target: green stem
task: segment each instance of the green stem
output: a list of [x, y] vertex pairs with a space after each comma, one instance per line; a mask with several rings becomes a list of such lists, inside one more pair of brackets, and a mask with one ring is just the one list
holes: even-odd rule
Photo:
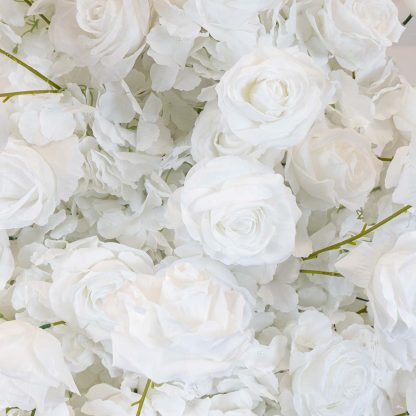
[[14, 92], [0, 93], [0, 98], [4, 97], [3, 101], [4, 103], [16, 96], [25, 95], [31, 95], [48, 94], [60, 93], [64, 90], [59, 90], [53, 89], [55, 90], [36, 90], [18, 91]]
[[35, 416], [36, 412], [36, 409], [33, 409], [31, 412], [30, 416]]
[[343, 275], [339, 273], [335, 272], [323, 271], [318, 270], [300, 269], [300, 273], [315, 275], [322, 275], [334, 277], [343, 277]]
[[407, 18], [403, 21], [402, 25], [405, 26], [406, 26], [409, 21], [413, 18], [412, 14], [409, 14]]
[[38, 327], [41, 329], [48, 329], [52, 327], [61, 325], [65, 325], [67, 323], [64, 321], [56, 321], [58, 322], [44, 324]]
[[346, 244], [353, 244], [357, 240], [367, 235], [404, 213], [408, 211], [413, 206], [407, 205], [395, 212], [386, 218], [377, 223], [371, 227], [367, 228], [364, 227], [362, 231], [358, 234], [334, 244], [323, 248], [316, 251], [312, 253], [307, 257], [303, 258], [304, 261], [309, 260], [315, 259], [321, 254], [329, 251], [336, 250], [340, 248]]
[[[45, 16], [43, 14], [39, 14], [39, 16], [43, 19], [45, 23], [49, 24], [51, 23], [49, 19]], [[24, 1], [27, 5], [32, 6], [32, 4], [33, 4], [31, 0], [24, 0]]]
[[13, 61], [20, 65], [38, 77], [44, 81], [49, 85], [58, 90], [62, 90], [63, 88], [42, 74], [38, 71], [15, 56], [4, 50], [0, 48], [0, 53], [7, 57]]
[[395, 416], [407, 416], [410, 414], [407, 412], [403, 412], [405, 413], [402, 413], [398, 415]]
[[377, 157], [380, 161], [386, 162], [390, 162], [394, 159], [391, 157]]
[[149, 390], [152, 387], [153, 383], [151, 379], [148, 379], [145, 386], [143, 393], [139, 401], [132, 403], [131, 406], [133, 407], [137, 405], [138, 405], [138, 409], [137, 411], [136, 416], [140, 416], [143, 408], [144, 407], [144, 403]]

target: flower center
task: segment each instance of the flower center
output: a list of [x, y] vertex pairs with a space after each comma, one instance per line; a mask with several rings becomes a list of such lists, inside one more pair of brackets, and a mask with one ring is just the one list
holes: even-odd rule
[[87, 12], [88, 20], [95, 21], [100, 20], [104, 15], [104, 11], [105, 9], [103, 5], [101, 4], [97, 4], [99, 5], [95, 5], [88, 10]]
[[289, 95], [289, 88], [287, 82], [283, 80], [269, 79], [261, 79], [252, 83], [248, 93], [248, 99], [251, 104], [261, 112], [275, 116], [279, 116], [284, 112]]

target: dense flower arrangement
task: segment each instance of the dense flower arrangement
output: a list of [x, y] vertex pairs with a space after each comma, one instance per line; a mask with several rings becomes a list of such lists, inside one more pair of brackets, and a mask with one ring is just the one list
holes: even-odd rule
[[[412, 207], [416, 202], [416, 89], [404, 79], [386, 53], [405, 31], [392, 0], [0, 0], [0, 202], [0, 416], [369, 416], [416, 415], [416, 211]], [[416, 13], [416, 1], [408, 0], [409, 12]]]

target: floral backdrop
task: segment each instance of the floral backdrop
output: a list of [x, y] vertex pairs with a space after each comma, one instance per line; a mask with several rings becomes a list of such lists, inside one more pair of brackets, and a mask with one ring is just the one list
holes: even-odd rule
[[414, 56], [402, 54], [400, 67], [393, 60], [398, 42], [415, 32], [416, 0], [402, 0], [399, 11], [393, 0], [0, 0], [0, 330], [0, 416], [416, 416], [416, 210], [412, 207], [416, 202], [416, 89], [402, 72], [403, 59], [414, 65]]

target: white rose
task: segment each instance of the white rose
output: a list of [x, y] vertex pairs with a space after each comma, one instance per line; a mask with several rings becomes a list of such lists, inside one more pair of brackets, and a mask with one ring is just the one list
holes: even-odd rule
[[339, 416], [362, 415], [371, 407], [374, 397], [375, 372], [369, 351], [354, 341], [339, 341], [328, 345], [318, 347], [306, 355], [304, 364], [295, 370], [293, 375], [292, 386], [294, 407], [298, 416]]
[[371, 307], [374, 313], [375, 327], [383, 332], [393, 338], [404, 338], [409, 337], [411, 341], [416, 335], [416, 281], [411, 277], [415, 274], [416, 266], [416, 232], [409, 232], [400, 236], [394, 246], [379, 257], [376, 263], [372, 278], [367, 289]]
[[34, 224], [45, 225], [60, 201], [70, 199], [78, 184], [78, 180], [82, 175], [82, 167], [83, 159], [78, 147], [77, 139], [73, 137], [42, 147], [28, 147], [24, 142], [10, 139], [4, 151], [0, 153], [0, 229], [9, 229], [25, 227]]
[[57, 205], [56, 188], [53, 171], [44, 159], [33, 149], [27, 146], [22, 142], [9, 140], [7, 147], [0, 155], [0, 169], [1, 175], [0, 184], [0, 228], [5, 229], [18, 228], [30, 225], [36, 223], [41, 225], [45, 224]]
[[52, 18], [49, 30], [50, 39], [57, 51], [69, 54], [78, 66], [87, 66], [99, 80], [111, 80], [120, 79], [126, 76], [133, 66], [143, 46], [149, 29], [151, 14], [149, 0], [57, 0], [55, 4], [55, 13]]
[[65, 364], [60, 344], [57, 339], [44, 330], [40, 329], [22, 321], [11, 321], [0, 324], [0, 408], [13, 407], [18, 407], [23, 410], [31, 410], [35, 408], [41, 413], [47, 406], [54, 404], [49, 401], [51, 396], [56, 396], [60, 391], [63, 402], [65, 389], [78, 393], [70, 372]]
[[284, 185], [283, 177], [275, 172], [269, 167], [249, 159], [231, 156], [224, 156], [196, 164], [186, 176], [184, 187], [179, 191], [182, 219], [190, 236], [201, 244], [204, 251], [210, 256], [227, 264], [255, 265], [279, 263], [287, 259], [294, 249], [296, 229], [296, 224], [300, 216], [295, 199], [289, 188]]
[[340, 65], [349, 70], [368, 69], [381, 64], [385, 57], [386, 48], [390, 47], [393, 43], [398, 41], [404, 29], [398, 19], [398, 11], [396, 5], [390, 0], [324, 0], [323, 7], [318, 11], [314, 10], [308, 13], [309, 20], [318, 36], [330, 53], [334, 55]]
[[324, 107], [328, 104], [332, 88], [325, 73], [319, 68], [309, 56], [294, 48], [282, 49], [268, 47], [254, 51], [239, 60], [223, 77], [217, 87], [219, 107], [227, 124], [233, 133], [252, 145], [261, 144], [280, 149], [286, 149], [297, 144], [303, 140], [319, 115], [323, 113]]
[[115, 366], [142, 374], [158, 383], [176, 380], [191, 383], [208, 378], [225, 376], [241, 363], [242, 356], [253, 340], [253, 333], [249, 326], [252, 316], [252, 300], [246, 291], [238, 286], [234, 275], [222, 264], [207, 258], [194, 257], [179, 260], [158, 272], [156, 276], [139, 279], [135, 285], [131, 285], [130, 293], [135, 293], [136, 302], [126, 305], [128, 311], [118, 329], [113, 334], [113, 357]]
[[110, 333], [123, 311], [123, 304], [128, 297], [127, 287], [132, 284], [143, 274], [153, 274], [153, 262], [145, 252], [124, 245], [113, 243], [103, 243], [95, 238], [87, 238], [68, 245], [66, 249], [50, 260], [52, 271], [52, 284], [49, 291], [49, 297], [52, 308], [56, 316], [70, 324], [83, 329], [95, 342], [110, 339]]
[[369, 194], [377, 184], [382, 165], [371, 150], [371, 146], [367, 138], [350, 129], [333, 129], [315, 130], [307, 140], [289, 151], [286, 168], [287, 177], [292, 188], [303, 205], [311, 209], [327, 209], [334, 206], [342, 205], [352, 210], [356, 210], [364, 205], [367, 200]]

